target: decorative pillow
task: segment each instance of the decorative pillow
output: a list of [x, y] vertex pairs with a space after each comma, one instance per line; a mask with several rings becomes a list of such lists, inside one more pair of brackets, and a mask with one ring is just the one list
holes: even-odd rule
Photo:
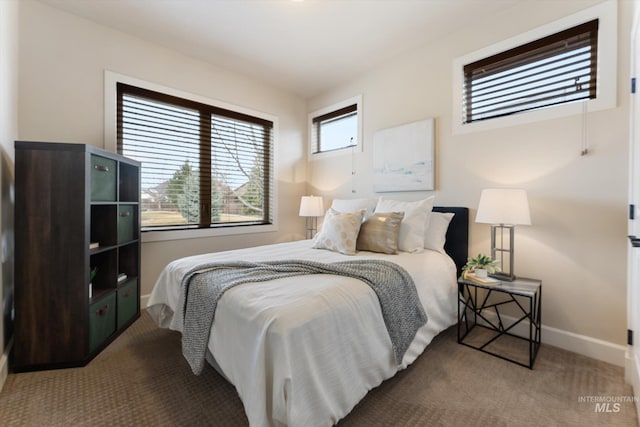
[[404, 212], [393, 212], [391, 213], [377, 213], [368, 218], [362, 225], [357, 239], [356, 248], [360, 250], [390, 254], [398, 254], [398, 240], [401, 222], [404, 216]]
[[353, 213], [341, 213], [330, 207], [326, 214], [321, 229], [315, 238], [313, 248], [322, 249], [326, 249], [348, 255], [354, 255], [356, 251], [356, 244], [357, 238], [365, 211], [363, 210]]
[[334, 199], [331, 206], [334, 209], [339, 212], [346, 213], [352, 213], [357, 212], [361, 210], [366, 210], [365, 219], [372, 215], [376, 206], [376, 200], [368, 198], [360, 198], [358, 199]]
[[424, 250], [425, 230], [428, 225], [429, 216], [433, 207], [435, 196], [430, 197], [419, 201], [411, 202], [406, 202], [386, 199], [380, 197], [375, 211], [376, 213], [393, 212], [404, 212], [404, 217], [401, 223], [398, 246], [400, 251], [411, 252], [420, 252]]
[[444, 246], [446, 239], [446, 235], [450, 222], [454, 215], [454, 213], [449, 213], [431, 212], [430, 217], [429, 224], [425, 232], [424, 245], [425, 248], [445, 253]]

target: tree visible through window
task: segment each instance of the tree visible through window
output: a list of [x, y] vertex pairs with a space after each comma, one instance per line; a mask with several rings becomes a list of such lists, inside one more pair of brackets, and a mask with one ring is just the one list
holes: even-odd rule
[[273, 123], [264, 119], [124, 84], [118, 82], [118, 152], [141, 162], [142, 229], [167, 229], [239, 225], [268, 224], [272, 222], [272, 139]]

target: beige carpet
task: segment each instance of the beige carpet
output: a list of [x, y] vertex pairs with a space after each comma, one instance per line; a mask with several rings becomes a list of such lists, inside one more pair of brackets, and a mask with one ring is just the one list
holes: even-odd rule
[[[457, 344], [453, 327], [436, 338], [414, 364], [369, 393], [361, 403], [341, 422], [339, 426], [637, 426], [634, 404], [622, 403], [617, 412], [596, 412], [596, 402], [579, 402], [579, 397], [609, 398], [630, 397], [633, 390], [623, 382], [623, 369], [549, 346], [542, 346], [533, 371]], [[193, 376], [181, 355], [179, 334], [156, 328], [146, 311], [139, 320], [86, 367], [82, 368], [15, 374], [10, 374], [0, 395], [0, 426], [104, 426], [108, 425], [137, 426], [243, 426], [247, 424], [242, 405], [233, 387], [209, 366], [201, 376]], [[610, 411], [616, 407], [610, 403]]]

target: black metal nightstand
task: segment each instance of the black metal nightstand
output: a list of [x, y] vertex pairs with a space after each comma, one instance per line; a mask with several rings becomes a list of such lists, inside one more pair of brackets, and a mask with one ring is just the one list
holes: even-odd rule
[[[493, 284], [482, 284], [461, 278], [458, 282], [459, 289], [458, 318], [458, 343], [462, 344], [528, 368], [532, 369], [541, 343], [541, 307], [542, 285], [541, 280], [518, 278], [511, 282], [503, 281]], [[528, 344], [528, 363], [524, 353], [525, 359], [519, 360], [515, 356], [504, 353], [516, 353], [518, 345], [507, 345], [508, 336]], [[516, 335], [513, 330], [528, 327], [528, 338], [525, 331], [519, 330], [523, 336]], [[511, 310], [506, 314], [500, 310]]]

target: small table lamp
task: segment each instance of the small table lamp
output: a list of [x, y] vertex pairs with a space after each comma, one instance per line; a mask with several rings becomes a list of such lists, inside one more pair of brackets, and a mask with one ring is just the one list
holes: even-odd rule
[[[495, 256], [500, 253], [500, 259], [502, 272], [491, 275], [502, 280], [511, 281], [515, 279], [514, 270], [514, 231], [515, 225], [531, 225], [528, 200], [526, 191], [522, 189], [483, 189], [481, 195], [475, 222], [491, 224], [491, 255], [493, 259], [499, 259]], [[500, 247], [497, 246], [497, 233], [500, 229]], [[505, 257], [508, 257], [510, 269], [506, 270]], [[505, 241], [505, 229], [508, 233], [508, 246]]]
[[324, 215], [323, 198], [318, 196], [302, 196], [299, 211], [299, 216], [306, 217], [306, 238], [309, 239], [313, 238], [317, 230], [317, 217]]

